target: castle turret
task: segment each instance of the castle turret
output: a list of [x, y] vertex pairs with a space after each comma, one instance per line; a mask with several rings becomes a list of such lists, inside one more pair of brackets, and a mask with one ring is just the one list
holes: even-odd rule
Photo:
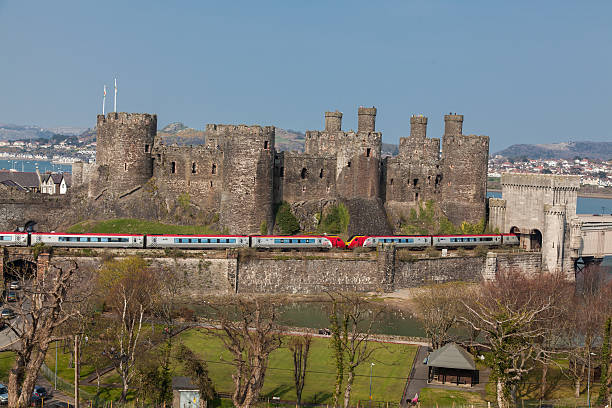
[[216, 139], [222, 144], [223, 156], [223, 189], [221, 193], [220, 214], [220, 221], [222, 226], [228, 229], [230, 233], [245, 234], [260, 232], [261, 225], [265, 223], [269, 229], [273, 227], [273, 181], [275, 130], [274, 126], [218, 125], [207, 125], [206, 132], [208, 137]]
[[463, 115], [459, 115], [455, 114], [449, 114], [444, 116], [445, 123], [445, 127], [444, 136], [461, 135], [462, 133]]
[[425, 139], [426, 137], [427, 124], [428, 118], [422, 115], [416, 116], [413, 115], [410, 119], [410, 137], [417, 139]]
[[342, 113], [338, 111], [333, 112], [325, 112], [325, 131], [332, 132], [341, 131], [342, 119]]
[[488, 163], [489, 140], [487, 136], [461, 135], [462, 129], [463, 115], [452, 115], [445, 115], [445, 132], [442, 143], [442, 207], [447, 217], [457, 225], [464, 221], [475, 223], [482, 221], [486, 215], [487, 167]]
[[363, 107], [359, 107], [358, 112], [358, 132], [375, 132], [375, 127], [376, 115], [377, 111], [375, 107], [369, 108]]
[[106, 182], [109, 190], [120, 193], [146, 183], [153, 175], [153, 160], [151, 154], [157, 130], [157, 115], [134, 113], [114, 112], [106, 115], [97, 115], [97, 148], [96, 161], [100, 174], [105, 176], [102, 182]]

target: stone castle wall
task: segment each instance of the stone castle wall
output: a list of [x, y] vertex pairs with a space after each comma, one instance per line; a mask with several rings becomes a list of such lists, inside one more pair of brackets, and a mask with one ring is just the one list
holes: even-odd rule
[[[329, 291], [386, 292], [420, 286], [426, 284], [459, 281], [478, 282], [503, 270], [511, 269], [518, 272], [532, 274], [540, 272], [541, 260], [538, 253], [490, 253], [488, 257], [459, 257], [420, 259], [411, 262], [401, 260], [393, 247], [381, 247], [375, 252], [357, 254], [351, 253], [305, 253], [253, 253], [249, 251], [186, 251], [170, 256], [159, 250], [140, 250], [114, 249], [94, 250], [94, 256], [77, 249], [59, 250], [47, 260], [52, 265], [62, 265], [73, 259], [85, 271], [93, 271], [100, 267], [104, 259], [139, 255], [144, 257], [151, 266], [175, 280], [182, 296], [196, 300], [210, 294], [235, 293], [258, 293], [315, 294]], [[18, 248], [13, 248], [0, 252], [0, 264], [28, 256], [16, 253], [25, 250]]]

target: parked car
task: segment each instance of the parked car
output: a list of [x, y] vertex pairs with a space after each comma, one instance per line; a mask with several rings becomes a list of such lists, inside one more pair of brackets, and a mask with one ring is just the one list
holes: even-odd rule
[[44, 399], [51, 397], [51, 394], [45, 387], [41, 386], [35, 386], [34, 389], [34, 393], [38, 395], [40, 397]]
[[13, 291], [9, 291], [7, 295], [7, 301], [10, 302], [15, 302], [19, 299], [18, 298], [17, 292]]
[[19, 281], [11, 281], [9, 285], [9, 289], [12, 290], [19, 290], [21, 289]]
[[0, 316], [1, 318], [6, 320], [11, 319], [15, 317], [15, 313], [12, 309], [8, 308], [4, 308], [0, 313]]
[[8, 404], [8, 388], [4, 385], [0, 383], [0, 404]]

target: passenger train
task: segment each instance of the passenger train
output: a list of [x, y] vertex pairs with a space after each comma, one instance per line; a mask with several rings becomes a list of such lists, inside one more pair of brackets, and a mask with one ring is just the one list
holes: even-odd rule
[[428, 247], [444, 248], [463, 247], [468, 248], [481, 246], [519, 245], [519, 238], [514, 234], [445, 235], [421, 236], [369, 236], [359, 235], [354, 237], [346, 243], [339, 236], [317, 235], [282, 236], [278, 235], [205, 235], [149, 234], [92, 234], [45, 232], [0, 232], [0, 246], [32, 246], [39, 244], [55, 247], [94, 247], [155, 248], [206, 249], [250, 248], [263, 249], [314, 249], [327, 250], [332, 248], [351, 249], [359, 247], [374, 248], [379, 244], [393, 244], [399, 248], [407, 248], [422, 249]]

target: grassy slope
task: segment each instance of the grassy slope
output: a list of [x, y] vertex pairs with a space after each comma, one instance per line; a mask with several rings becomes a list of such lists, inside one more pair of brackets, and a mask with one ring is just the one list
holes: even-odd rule
[[419, 402], [422, 407], [433, 407], [437, 405], [441, 407], [462, 406], [466, 406], [472, 404], [482, 404], [486, 402], [479, 393], [459, 390], [450, 390], [434, 388], [423, 388], [419, 396]]
[[212, 230], [206, 226], [184, 226], [165, 224], [157, 222], [137, 219], [115, 219], [104, 221], [84, 221], [76, 224], [68, 228], [66, 232], [79, 233], [126, 233], [159, 234], [214, 234], [219, 232]]

